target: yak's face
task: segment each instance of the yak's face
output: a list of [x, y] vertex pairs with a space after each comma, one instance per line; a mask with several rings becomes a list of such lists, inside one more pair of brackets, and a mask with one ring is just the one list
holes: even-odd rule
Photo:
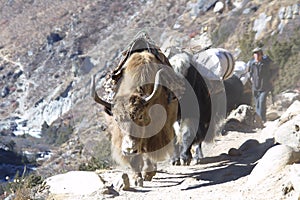
[[145, 105], [145, 101], [141, 99], [137, 99], [137, 96], [133, 96], [130, 98], [126, 97], [117, 99], [113, 108], [113, 115], [116, 121], [123, 136], [122, 147], [121, 147], [123, 155], [130, 155], [142, 152], [142, 146], [143, 130], [145, 126], [149, 124], [150, 119], [147, 113], [147, 106]]
[[[167, 115], [164, 106], [163, 107], [164, 101], [157, 103], [161, 98], [148, 102], [146, 102], [144, 97], [140, 95], [133, 95], [129, 98], [117, 98], [114, 105], [113, 109], [113, 115], [123, 136], [122, 147], [121, 147], [123, 155], [130, 155], [138, 153], [142, 153], [146, 151], [144, 148], [144, 142], [150, 137], [158, 133], [164, 126], [167, 119]], [[160, 94], [163, 96], [165, 94]]]

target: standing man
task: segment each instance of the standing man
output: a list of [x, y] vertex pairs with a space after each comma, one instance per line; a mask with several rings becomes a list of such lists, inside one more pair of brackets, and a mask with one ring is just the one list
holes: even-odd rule
[[257, 114], [260, 116], [263, 122], [266, 122], [266, 99], [268, 94], [273, 88], [273, 83], [276, 78], [278, 74], [278, 68], [276, 68], [273, 62], [268, 56], [264, 55], [262, 49], [258, 47], [252, 51], [253, 55], [253, 58], [248, 62], [250, 74], [252, 85], [253, 94], [255, 102], [255, 106]]

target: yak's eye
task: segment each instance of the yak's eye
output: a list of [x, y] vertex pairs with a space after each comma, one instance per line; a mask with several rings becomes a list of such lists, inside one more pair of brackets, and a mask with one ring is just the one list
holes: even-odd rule
[[143, 114], [141, 114], [138, 116], [138, 120], [141, 121], [143, 120]]

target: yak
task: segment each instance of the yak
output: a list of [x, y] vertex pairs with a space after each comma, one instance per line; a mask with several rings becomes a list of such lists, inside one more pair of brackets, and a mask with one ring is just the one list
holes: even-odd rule
[[111, 117], [110, 124], [112, 157], [118, 164], [130, 166], [134, 173], [134, 183], [138, 186], [143, 186], [143, 181], [151, 181], [152, 177], [156, 174], [157, 166], [157, 162], [164, 160], [171, 156], [174, 151], [174, 146], [175, 134], [173, 125], [177, 119], [179, 96], [184, 91], [183, 82], [175, 73], [168, 60], [156, 45], [149, 41], [147, 36], [143, 35], [136, 38], [125, 52], [124, 56], [119, 65], [113, 73], [113, 77], [116, 82], [115, 94], [111, 103], [110, 103], [99, 97], [96, 91], [95, 79], [92, 75], [91, 92], [92, 96], [97, 103], [105, 106], [105, 110]]
[[196, 63], [192, 62], [192, 57], [189, 53], [183, 52], [170, 58], [170, 62], [176, 73], [184, 77], [185, 82], [185, 89], [181, 99], [180, 98], [179, 113], [176, 123], [173, 125], [176, 133], [176, 141], [174, 154], [171, 161], [173, 165], [180, 165], [180, 159], [184, 165], [189, 165], [192, 159], [191, 147], [194, 145], [198, 146], [199, 151], [196, 152], [194, 159], [199, 160], [202, 156], [201, 146], [203, 142], [211, 142], [215, 135], [214, 127], [215, 128], [214, 120], [216, 119], [216, 112], [214, 104], [216, 97], [223, 93], [218, 81], [210, 82], [205, 77], [200, 74], [195, 65]]
[[[172, 165], [181, 165], [179, 164], [189, 165], [192, 160], [191, 147], [196, 144], [197, 146], [193, 162], [198, 163], [203, 156], [201, 146], [203, 142], [211, 142], [216, 134], [216, 132], [219, 128], [221, 133], [221, 123], [232, 110], [242, 103], [240, 99], [243, 95], [243, 83], [233, 74], [234, 62], [232, 55], [227, 50], [221, 49], [209, 49], [196, 55], [192, 55], [186, 52], [179, 53], [170, 58], [170, 62], [176, 73], [183, 76], [190, 86], [191, 89], [186, 89], [182, 99], [187, 98], [190, 106], [183, 109], [178, 109], [181, 113], [185, 111], [184, 115], [179, 116], [177, 121], [174, 126], [178, 140], [172, 160]], [[196, 97], [196, 103], [191, 102], [192, 96]], [[182, 103], [179, 104], [182, 108]]]

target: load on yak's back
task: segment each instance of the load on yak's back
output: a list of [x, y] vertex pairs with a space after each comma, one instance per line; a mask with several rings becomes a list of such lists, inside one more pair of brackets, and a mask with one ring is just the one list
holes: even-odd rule
[[221, 48], [211, 48], [204, 51], [202, 51], [194, 55], [193, 54], [193, 59], [196, 64], [196, 67], [202, 75], [203, 76], [211, 80], [225, 80], [231, 77], [233, 73], [234, 69], [235, 62], [233, 56], [228, 50]]
[[[193, 55], [187, 52], [183, 51], [179, 53], [173, 53], [170, 59], [170, 62], [173, 67], [175, 72], [184, 77], [192, 87], [194, 92], [197, 97], [198, 106], [200, 109], [200, 119], [196, 118], [192, 111], [187, 115], [183, 116], [176, 122], [174, 126], [178, 141], [172, 160], [172, 164], [177, 165], [183, 164], [188, 166], [191, 162], [198, 163], [203, 156], [201, 149], [202, 142], [210, 142], [216, 134], [216, 129], [222, 129], [219, 126], [220, 122], [225, 119], [230, 112], [242, 104], [250, 104], [251, 98], [244, 98], [245, 94], [245, 86], [243, 81], [247, 82], [247, 70], [242, 66], [239, 65], [238, 69], [235, 68], [235, 61], [232, 54], [228, 50], [220, 48], [212, 48], [200, 52]], [[191, 149], [194, 144], [197, 148], [194, 156], [192, 160]], [[187, 96], [186, 94], [183, 98]]]

